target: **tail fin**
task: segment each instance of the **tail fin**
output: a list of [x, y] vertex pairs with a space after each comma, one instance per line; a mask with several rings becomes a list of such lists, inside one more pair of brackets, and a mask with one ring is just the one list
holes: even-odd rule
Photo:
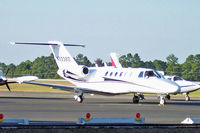
[[[67, 69], [74, 68], [78, 67], [78, 65], [74, 59], [70, 54], [66, 48], [64, 47], [65, 45], [60, 42], [56, 42], [58, 45], [50, 45], [50, 47], [54, 56], [54, 58], [59, 68], [59, 69], [63, 69], [63, 68]], [[49, 43], [55, 43], [55, 42], [48, 42]]]
[[118, 68], [121, 68], [122, 66], [120, 63], [116, 53], [110, 53], [112, 66], [114, 66]]
[[84, 45], [80, 45], [68, 44], [63, 44], [62, 42], [56, 41], [50, 41], [46, 43], [32, 43], [16, 42], [11, 42], [12, 45], [17, 44], [34, 45], [49, 45], [51, 49], [54, 56], [54, 58], [56, 62], [59, 69], [65, 69], [69, 70], [72, 69], [72, 70], [77, 68], [78, 66], [78, 65], [74, 59], [67, 50], [64, 46], [79, 46], [84, 47]]

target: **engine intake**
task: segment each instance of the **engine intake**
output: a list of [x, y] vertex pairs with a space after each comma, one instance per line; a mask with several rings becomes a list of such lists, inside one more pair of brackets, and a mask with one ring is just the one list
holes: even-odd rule
[[83, 74], [87, 75], [89, 73], [89, 69], [88, 68], [84, 66], [82, 69]]

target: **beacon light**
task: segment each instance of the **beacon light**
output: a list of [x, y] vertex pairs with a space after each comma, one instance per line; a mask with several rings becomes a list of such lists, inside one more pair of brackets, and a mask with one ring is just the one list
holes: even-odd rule
[[141, 120], [140, 117], [140, 113], [136, 113], [136, 121], [140, 121]]
[[86, 121], [89, 121], [91, 116], [91, 114], [90, 113], [86, 113]]
[[0, 122], [3, 122], [4, 115], [2, 114], [0, 114]]

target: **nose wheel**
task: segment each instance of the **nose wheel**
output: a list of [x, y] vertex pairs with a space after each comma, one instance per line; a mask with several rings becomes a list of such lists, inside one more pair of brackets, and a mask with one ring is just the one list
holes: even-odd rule
[[74, 98], [77, 102], [82, 103], [84, 98], [83, 93], [79, 94], [78, 94], [74, 96]]
[[162, 95], [160, 97], [160, 105], [165, 105], [166, 103], [165, 97]]
[[190, 101], [190, 98], [187, 94], [185, 97], [185, 101]]
[[189, 93], [184, 93], [185, 95], [185, 101], [190, 101]]

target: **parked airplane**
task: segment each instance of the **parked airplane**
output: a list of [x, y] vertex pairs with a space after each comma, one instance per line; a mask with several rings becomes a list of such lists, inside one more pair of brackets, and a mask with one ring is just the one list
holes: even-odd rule
[[58, 66], [58, 70], [57, 72], [60, 76], [76, 85], [77, 86], [70, 86], [51, 84], [43, 83], [27, 82], [23, 82], [25, 83], [39, 85], [52, 87], [52, 88], [65, 90], [69, 91], [73, 91], [77, 93], [74, 97], [77, 101], [81, 103], [83, 101], [85, 93], [95, 94], [108, 95], [116, 95], [123, 94], [134, 93], [133, 99], [133, 103], [138, 103], [139, 99], [136, 93], [149, 93], [160, 94], [160, 104], [165, 104], [166, 102], [164, 95], [169, 94], [180, 93], [180, 87], [176, 83], [169, 80], [163, 78], [157, 71], [152, 69], [136, 68], [119, 68], [110, 66], [104, 67], [89, 67], [81, 65], [78, 65], [74, 59], [65, 47], [66, 46], [80, 46], [84, 47], [84, 45], [63, 44], [63, 43], [56, 41], [50, 41], [46, 43], [34, 43], [14, 42], [10, 44], [15, 44], [38, 45], [49, 45], [52, 52], [55, 60]]
[[[182, 78], [178, 76], [174, 75], [167, 75], [163, 76], [167, 79], [168, 79], [175, 82], [180, 86], [181, 86], [181, 89], [180, 93], [183, 93], [185, 95], [185, 99], [186, 101], [190, 101], [189, 93], [197, 90], [200, 89], [200, 85], [190, 81], [185, 80]], [[170, 100], [170, 95], [167, 95], [166, 98]]]
[[38, 79], [36, 76], [24, 76], [12, 79], [11, 78], [9, 82], [6, 76], [9, 70], [8, 69], [6, 73], [4, 77], [4, 75], [1, 69], [0, 71], [0, 87], [2, 85], [6, 85], [6, 86], [10, 92], [11, 90], [8, 84], [13, 83], [21, 83], [25, 81], [32, 81]]
[[[185, 100], [187, 101], [190, 101], [189, 93], [197, 90], [200, 88], [200, 85], [192, 82], [190, 81], [185, 80], [182, 78], [178, 76], [174, 75], [165, 75], [163, 71], [159, 71], [157, 72], [161, 75], [165, 77], [164, 78], [168, 79], [176, 83], [181, 87], [180, 92], [181, 94], [182, 92], [185, 96]], [[118, 67], [122, 67], [122, 66], [119, 62], [119, 60], [116, 53], [112, 53], [110, 54], [111, 58], [112, 66]], [[141, 99], [144, 99], [144, 95], [143, 95], [139, 93], [138, 95], [139, 95]], [[169, 101], [170, 99], [170, 94], [166, 94], [166, 97]], [[177, 94], [176, 92], [175, 94]]]

